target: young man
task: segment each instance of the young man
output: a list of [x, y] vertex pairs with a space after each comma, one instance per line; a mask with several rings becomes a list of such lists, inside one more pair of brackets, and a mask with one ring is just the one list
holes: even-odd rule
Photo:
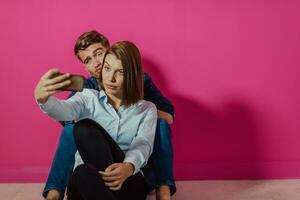
[[[171, 130], [169, 126], [173, 120], [174, 112], [173, 107], [169, 100], [163, 96], [153, 83], [150, 77], [145, 72], [144, 77], [144, 88], [145, 92], [144, 99], [152, 102], [157, 106], [159, 120], [158, 120], [154, 146], [153, 153], [149, 160], [148, 164], [143, 170], [146, 179], [149, 184], [149, 191], [157, 187], [157, 200], [170, 199], [171, 194], [174, 194], [176, 190], [173, 174], [173, 153], [171, 139]], [[61, 122], [64, 126], [47, 181], [46, 185], [43, 192], [43, 196], [49, 200], [57, 200], [63, 198], [66, 186], [74, 165], [74, 157], [76, 150], [73, 135], [73, 124], [70, 122]], [[106, 52], [109, 47], [109, 42], [107, 38], [95, 31], [91, 31], [83, 34], [79, 37], [74, 48], [74, 52], [77, 57], [83, 64], [85, 69], [92, 77], [91, 77], [85, 81], [85, 88], [95, 89], [99, 90], [98, 80], [100, 76], [103, 60]], [[42, 78], [35, 92], [46, 90], [50, 93], [53, 92], [63, 84], [67, 84], [67, 82], [56, 81], [60, 79], [48, 79], [44, 77], [44, 79]]]

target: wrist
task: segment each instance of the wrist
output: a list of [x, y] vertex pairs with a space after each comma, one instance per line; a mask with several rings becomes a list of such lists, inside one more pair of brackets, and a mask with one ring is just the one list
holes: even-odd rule
[[47, 102], [48, 98], [49, 97], [45, 98], [36, 98], [37, 103], [40, 104], [45, 104]]
[[133, 164], [129, 162], [125, 162], [124, 164], [129, 168], [129, 173], [130, 171], [129, 176], [130, 176], [134, 174], [135, 167], [134, 164]]

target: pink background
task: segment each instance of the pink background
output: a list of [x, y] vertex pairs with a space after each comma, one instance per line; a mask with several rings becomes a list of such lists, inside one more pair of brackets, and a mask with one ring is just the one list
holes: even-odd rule
[[172, 126], [175, 155], [175, 179], [227, 179], [300, 178], [300, 93], [299, 67], [300, 63], [300, 1], [280, 0], [276, 1], [252, 0], [243, 1], [235, 0], [224, 1], [178, 0], [174, 1], [158, 0], [147, 1], [133, 0], [126, 1], [108, 0], [104, 1], [94, 0], [77, 1], [71, 0], [50, 1], [30, 0], [25, 1], [9, 0], [1, 0], [0, 5], [0, 41], [1, 90], [0, 108], [1, 112], [0, 153], [0, 182], [36, 182], [45, 181], [57, 143], [61, 128], [59, 124], [40, 111], [33, 98], [33, 90], [41, 75], [51, 67], [59, 67], [63, 72], [84, 73], [81, 63], [73, 56], [73, 46], [77, 37], [83, 32], [95, 29], [109, 37], [112, 42], [126, 39], [136, 43], [142, 54], [146, 71], [150, 73], [156, 83], [175, 105], [177, 118]]

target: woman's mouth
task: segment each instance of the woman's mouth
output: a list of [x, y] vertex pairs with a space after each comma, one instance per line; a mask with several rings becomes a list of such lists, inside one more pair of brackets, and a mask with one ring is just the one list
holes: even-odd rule
[[109, 89], [115, 90], [117, 87], [115, 86], [106, 84], [106, 88]]

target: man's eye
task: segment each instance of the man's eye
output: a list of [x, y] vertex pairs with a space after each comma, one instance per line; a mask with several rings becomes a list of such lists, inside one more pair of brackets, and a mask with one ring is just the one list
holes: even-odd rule
[[97, 51], [96, 56], [102, 56], [102, 52], [98, 52]]
[[86, 59], [88, 60], [85, 60], [84, 64], [90, 64], [91, 60], [90, 59]]

